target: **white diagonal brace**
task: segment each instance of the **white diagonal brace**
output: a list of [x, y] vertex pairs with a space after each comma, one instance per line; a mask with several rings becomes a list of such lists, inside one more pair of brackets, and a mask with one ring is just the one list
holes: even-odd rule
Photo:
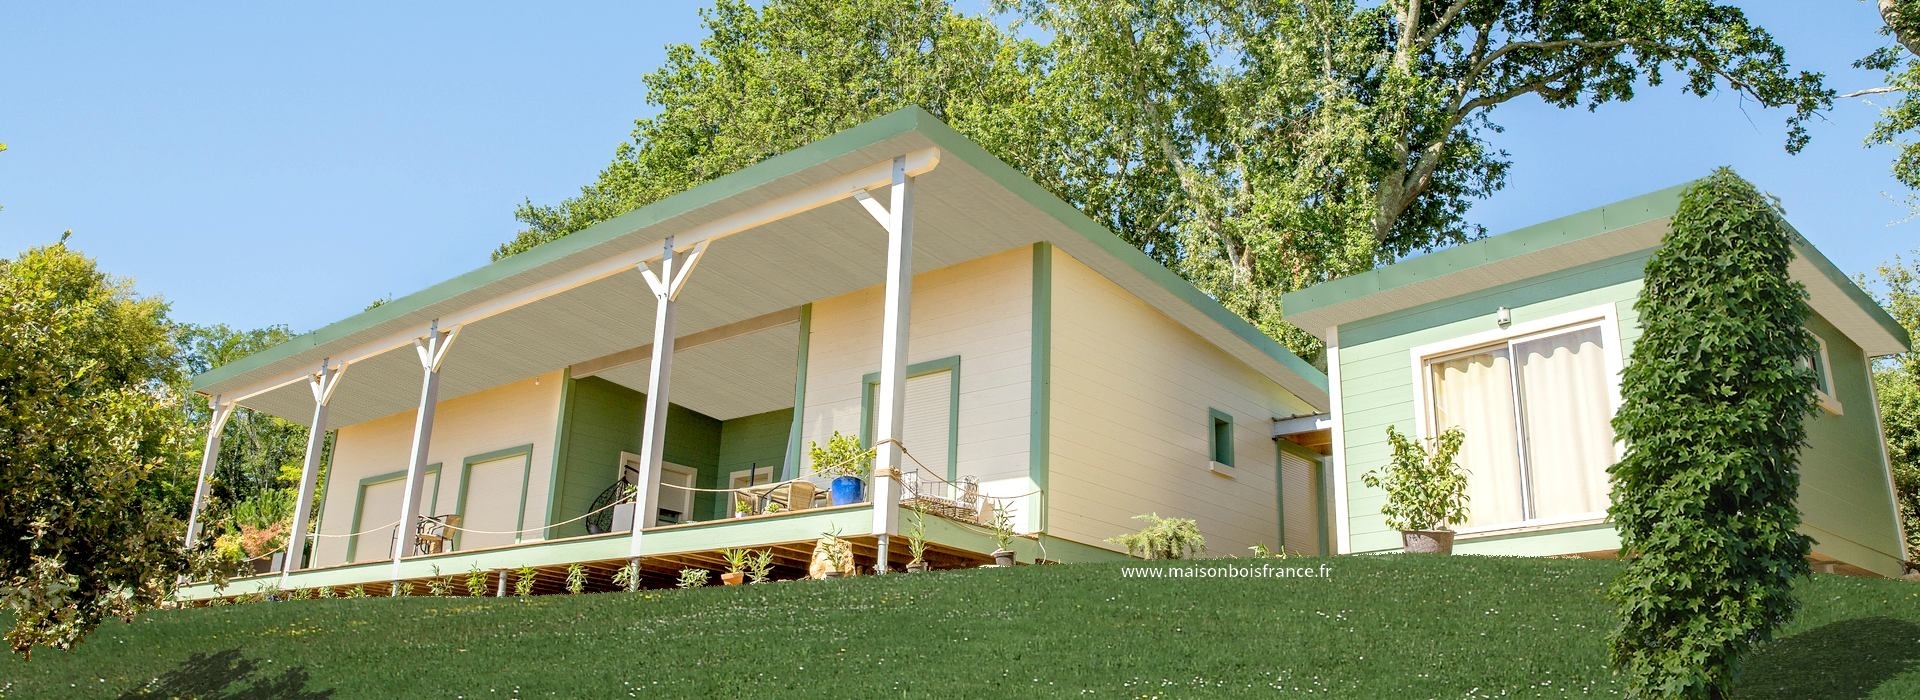
[[437, 320], [430, 323], [426, 336], [414, 340], [423, 373], [420, 399], [417, 407], [413, 438], [402, 496], [402, 501], [390, 546], [391, 568], [389, 580], [397, 584], [389, 588], [396, 596], [399, 591], [400, 572], [403, 559], [413, 541], [414, 519], [421, 509], [424, 481], [424, 469], [428, 459], [441, 369], [447, 353], [460, 328], [441, 330]]
[[711, 241], [700, 241], [692, 250], [685, 261], [675, 275], [667, 295], [670, 298], [676, 299], [685, 286], [691, 274], [704, 255]]
[[301, 482], [287, 551], [282, 565], [281, 588], [285, 587], [287, 575], [301, 566], [307, 539], [308, 524], [312, 510], [320, 459], [327, 429], [328, 408], [335, 388], [344, 374], [345, 364], [335, 367], [329, 359], [322, 361], [320, 370], [309, 377], [309, 384], [315, 403], [303, 465]]
[[204, 512], [210, 489], [210, 479], [216, 463], [220, 449], [223, 429], [235, 408], [232, 402], [222, 403], [220, 395], [215, 395], [208, 401], [211, 410], [209, 430], [204, 447], [202, 463], [198, 476], [184, 545], [190, 549], [196, 541], [202, 526], [201, 517]]

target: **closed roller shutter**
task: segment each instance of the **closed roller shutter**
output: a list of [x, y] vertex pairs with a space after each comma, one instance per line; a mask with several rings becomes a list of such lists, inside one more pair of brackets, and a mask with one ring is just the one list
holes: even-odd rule
[[[901, 438], [903, 445], [913, 457], [904, 461], [903, 470], [910, 471], [923, 464], [936, 477], [947, 480], [950, 476], [953, 397], [952, 371], [944, 370], [909, 378], [906, 383], [905, 410], [906, 416]], [[877, 418], [879, 411], [876, 387], [874, 391], [876, 407], [868, 429], [868, 435], [878, 435]]]

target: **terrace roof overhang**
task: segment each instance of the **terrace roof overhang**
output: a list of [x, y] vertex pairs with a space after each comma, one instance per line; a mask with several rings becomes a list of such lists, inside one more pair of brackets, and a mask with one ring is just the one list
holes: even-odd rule
[[791, 406], [798, 306], [883, 283], [888, 239], [854, 195], [887, 187], [894, 159], [903, 155], [917, 188], [912, 269], [931, 270], [1037, 242], [1051, 243], [1276, 382], [1319, 411], [1327, 408], [1326, 377], [1267, 336], [1122, 240], [919, 108], [906, 108], [580, 231], [392, 301], [194, 378], [195, 391], [306, 425], [314, 406], [307, 380], [325, 363], [350, 369], [332, 400], [330, 425], [347, 425], [408, 410], [418, 401], [420, 365], [413, 345], [436, 321], [440, 329], [458, 328], [459, 341], [444, 360], [438, 393], [442, 401], [568, 366], [644, 390], [645, 353], [634, 350], [651, 342], [656, 300], [636, 266], [658, 261], [670, 236], [677, 250], [710, 243], [678, 304], [675, 403], [723, 419]]
[[[1689, 182], [1629, 199], [1431, 253], [1284, 295], [1281, 302], [1287, 319], [1325, 341], [1340, 326], [1657, 248], [1679, 207], [1681, 196]], [[1872, 358], [1906, 351], [1911, 341], [1903, 327], [1789, 224], [1796, 254], [1788, 273], [1807, 287], [1811, 309], [1829, 321]]]

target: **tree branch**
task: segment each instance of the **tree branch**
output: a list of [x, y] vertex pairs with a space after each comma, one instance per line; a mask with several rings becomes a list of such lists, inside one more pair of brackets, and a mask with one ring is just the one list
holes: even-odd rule
[[1853, 98], [1872, 95], [1899, 92], [1905, 92], [1907, 88], [1895, 86], [1882, 86], [1878, 87], [1858, 90], [1840, 95], [1838, 96], [1843, 99]]

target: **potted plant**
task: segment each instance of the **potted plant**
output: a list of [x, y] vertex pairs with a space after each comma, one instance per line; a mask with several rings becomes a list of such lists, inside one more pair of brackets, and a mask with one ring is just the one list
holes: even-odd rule
[[1449, 527], [1465, 522], [1468, 513], [1467, 472], [1455, 460], [1465, 436], [1459, 428], [1450, 428], [1436, 438], [1428, 438], [1424, 445], [1389, 426], [1387, 431], [1393, 457], [1383, 474], [1378, 470], [1361, 475], [1364, 485], [1386, 491], [1386, 501], [1381, 510], [1389, 526], [1402, 531], [1404, 552], [1450, 554], [1455, 533]]
[[824, 579], [838, 578], [851, 574], [854, 570], [851, 542], [841, 538], [834, 532], [825, 533], [816, 543], [810, 568], [810, 574], [813, 578]]
[[744, 584], [748, 567], [751, 550], [740, 548], [727, 548], [719, 551], [727, 565], [727, 571], [720, 576], [723, 584], [727, 586], [735, 586]]
[[1015, 553], [1009, 548], [1013, 537], [1013, 526], [1010, 511], [1003, 507], [995, 507], [991, 519], [991, 525], [996, 544], [996, 549], [992, 554], [995, 560], [995, 566], [1010, 567], [1015, 565]]
[[927, 546], [925, 534], [925, 514], [918, 509], [909, 509], [912, 514], [910, 524], [906, 532], [908, 549], [912, 558], [906, 567], [907, 573], [923, 573], [930, 570], [930, 565], [923, 559]]
[[830, 493], [831, 503], [836, 506], [855, 504], [864, 501], [864, 478], [871, 473], [874, 459], [873, 451], [861, 447], [858, 437], [834, 431], [824, 447], [816, 441], [809, 441], [809, 456], [813, 472], [817, 477], [831, 479]]
[[744, 494], [735, 495], [734, 501], [735, 509], [734, 514], [736, 518], [751, 515], [753, 510], [754, 499]]

